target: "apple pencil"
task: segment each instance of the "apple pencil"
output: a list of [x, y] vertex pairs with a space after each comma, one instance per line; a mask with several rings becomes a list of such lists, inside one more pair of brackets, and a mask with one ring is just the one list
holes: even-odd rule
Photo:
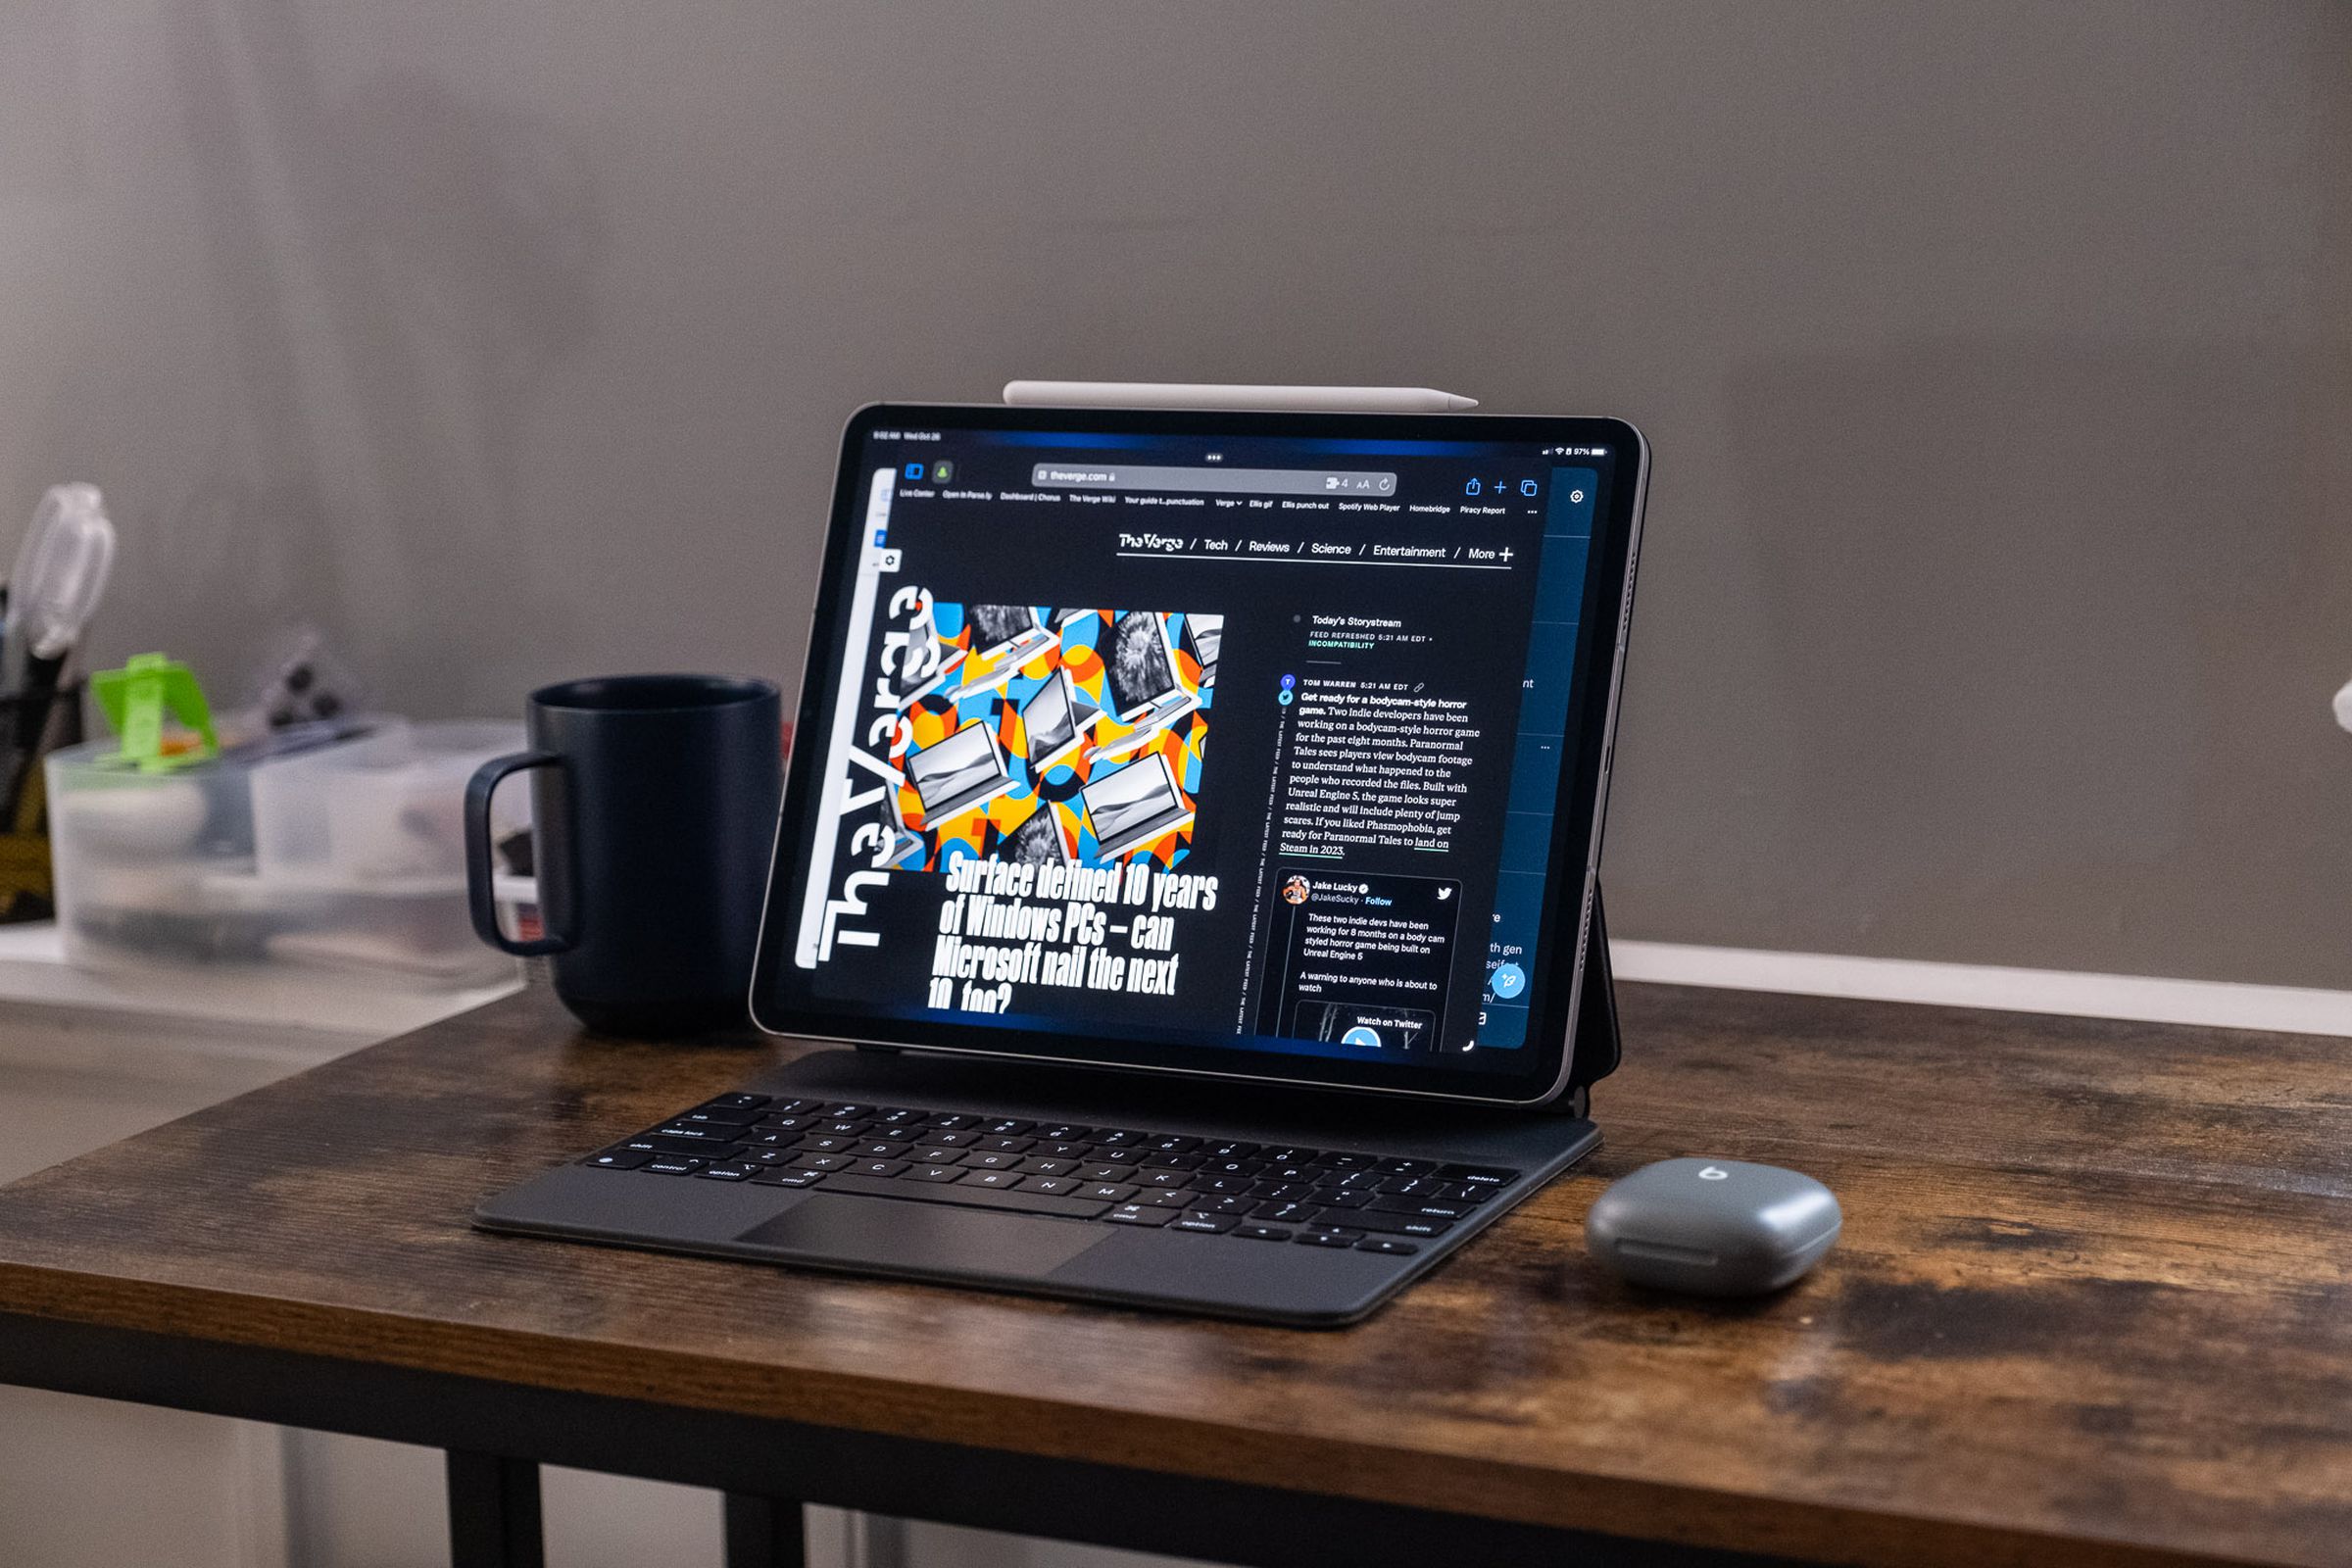
[[1429, 388], [1199, 384], [1040, 380], [1013, 380], [1004, 387], [1003, 402], [1015, 406], [1104, 407], [1139, 409], [1206, 409], [1298, 412], [1352, 412], [1396, 414], [1460, 412], [1477, 407], [1477, 400]]

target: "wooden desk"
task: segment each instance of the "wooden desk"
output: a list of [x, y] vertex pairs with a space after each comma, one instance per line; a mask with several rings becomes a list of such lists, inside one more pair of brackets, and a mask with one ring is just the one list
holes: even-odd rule
[[[587, 1039], [536, 989], [35, 1175], [0, 1193], [0, 1380], [440, 1446], [477, 1456], [453, 1459], [461, 1561], [525, 1560], [535, 1548], [535, 1460], [621, 1471], [727, 1490], [737, 1560], [787, 1560], [797, 1514], [750, 1499], [784, 1497], [1260, 1565], [1717, 1561], [1740, 1552], [1886, 1565], [2352, 1561], [2352, 1060], [2344, 1041], [1628, 985], [1628, 1066], [1594, 1097], [1606, 1148], [1362, 1327], [1327, 1333], [1255, 1328], [473, 1233], [465, 1218], [478, 1197], [750, 1076], [778, 1048], [749, 1040], [677, 1049]], [[1763, 1304], [1709, 1306], [1633, 1294], [1585, 1260], [1580, 1224], [1602, 1179], [1685, 1152], [1794, 1163], [1830, 1181], [1847, 1204], [1846, 1237], [1816, 1277]]]

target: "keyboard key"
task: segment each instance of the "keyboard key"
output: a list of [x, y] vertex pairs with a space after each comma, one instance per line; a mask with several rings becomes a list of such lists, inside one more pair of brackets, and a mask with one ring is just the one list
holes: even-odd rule
[[967, 1151], [950, 1147], [934, 1147], [926, 1145], [909, 1151], [908, 1158], [915, 1163], [939, 1165], [947, 1165], [958, 1163], [965, 1158]]
[[1105, 1182], [1124, 1182], [1133, 1181], [1137, 1174], [1137, 1168], [1131, 1164], [1112, 1162], [1096, 1162], [1082, 1165], [1077, 1174], [1084, 1180]]
[[1318, 1221], [1309, 1223], [1306, 1228], [1310, 1233], [1327, 1235], [1339, 1237], [1350, 1242], [1361, 1240], [1365, 1234], [1363, 1230]]
[[714, 1105], [697, 1107], [676, 1118], [682, 1123], [708, 1125], [746, 1126], [761, 1120], [761, 1113], [756, 1109]]
[[766, 1108], [770, 1115], [799, 1115], [815, 1112], [821, 1108], [821, 1102], [808, 1099], [796, 1099], [782, 1102], [770, 1102]]
[[639, 1168], [656, 1156], [650, 1152], [624, 1149], [603, 1152], [591, 1157], [583, 1163], [600, 1168], [628, 1170]]
[[1421, 1159], [1393, 1157], [1380, 1160], [1375, 1168], [1385, 1174], [1414, 1176], [1430, 1174], [1437, 1169], [1437, 1161]]
[[1211, 1142], [1201, 1152], [1212, 1159], [1242, 1158], [1258, 1153], [1260, 1146], [1253, 1143], [1234, 1141]]
[[845, 1153], [799, 1153], [795, 1155], [794, 1168], [821, 1171], [834, 1171], [844, 1169], [855, 1163], [853, 1156]]
[[874, 1117], [876, 1124], [897, 1128], [912, 1128], [921, 1124], [926, 1120], [926, 1113], [920, 1110], [901, 1107], [884, 1112]]
[[1159, 1135], [1148, 1138], [1144, 1142], [1145, 1149], [1157, 1152], [1182, 1153], [1198, 1149], [1202, 1141], [1199, 1138], [1176, 1135]]
[[1260, 1180], [1251, 1185], [1251, 1195], [1263, 1200], [1302, 1200], [1308, 1199], [1315, 1190], [1307, 1184], [1298, 1182], [1277, 1182]]
[[1195, 1210], [1181, 1213], [1168, 1224], [1171, 1230], [1207, 1234], [1223, 1234], [1233, 1229], [1237, 1222], [1233, 1217]]
[[1494, 1187], [1481, 1187], [1455, 1182], [1442, 1182], [1430, 1193], [1433, 1198], [1446, 1201], [1464, 1201], [1475, 1204], [1484, 1200], [1498, 1189]]
[[732, 1153], [737, 1146], [706, 1140], [698, 1141], [652, 1135], [645, 1135], [625, 1141], [624, 1147], [632, 1151], [652, 1154], [689, 1154], [699, 1157], [724, 1157]]
[[742, 1142], [748, 1146], [757, 1148], [777, 1149], [796, 1147], [800, 1144], [803, 1135], [796, 1132], [774, 1131], [762, 1131], [754, 1128]]
[[930, 1127], [948, 1131], [958, 1131], [976, 1128], [981, 1120], [978, 1116], [961, 1113], [944, 1113], [931, 1116], [924, 1124]]
[[1394, 1255], [1411, 1255], [1417, 1253], [1419, 1248], [1411, 1243], [1386, 1237], [1363, 1240], [1355, 1244], [1356, 1250]]
[[895, 1159], [908, 1154], [910, 1145], [901, 1142], [878, 1141], [860, 1144], [854, 1152], [861, 1156], [872, 1159]]
[[1147, 1189], [1139, 1190], [1129, 1188], [1125, 1190], [1134, 1194], [1133, 1201], [1144, 1205], [1180, 1209], [1191, 1207], [1195, 1201], [1195, 1194], [1186, 1190]]
[[969, 1153], [961, 1162], [968, 1168], [986, 1170], [1014, 1169], [1021, 1167], [1024, 1158], [1021, 1154], [1012, 1152], [983, 1152]]
[[840, 1118], [836, 1117], [819, 1122], [816, 1130], [823, 1134], [857, 1139], [864, 1136], [870, 1122], [864, 1118]]
[[824, 1172], [795, 1168], [771, 1168], [759, 1171], [750, 1179], [754, 1184], [787, 1188], [801, 1188], [813, 1186], [827, 1179]]
[[1083, 1189], [1077, 1196], [1090, 1200], [1105, 1202], [1124, 1202], [1137, 1195], [1137, 1189], [1131, 1185], [1112, 1183], [1090, 1183], [1084, 1185]]
[[1370, 1207], [1377, 1212], [1403, 1214], [1452, 1221], [1468, 1217], [1475, 1209], [1475, 1205], [1466, 1201], [1448, 1201], [1435, 1199], [1413, 1198], [1383, 1198], [1374, 1200]]
[[977, 1131], [949, 1129], [940, 1131], [925, 1131], [922, 1136], [924, 1143], [928, 1146], [947, 1148], [966, 1147], [976, 1144], [982, 1136]]
[[1036, 1140], [1024, 1137], [1001, 1135], [986, 1135], [981, 1138], [977, 1147], [987, 1151], [1012, 1152], [1025, 1152], [1034, 1148]]
[[1108, 1223], [1154, 1227], [1166, 1225], [1177, 1216], [1174, 1210], [1130, 1204], [1115, 1208], [1101, 1216]]
[[1231, 1234], [1242, 1238], [1272, 1242], [1282, 1242], [1290, 1240], [1293, 1234], [1290, 1230], [1271, 1225], [1251, 1223], [1237, 1225]]
[[1267, 1168], [1266, 1161], [1250, 1158], [1219, 1158], [1207, 1157], [1197, 1167], [1202, 1174], [1226, 1176], [1255, 1176]]
[[1082, 1184], [1071, 1178], [1059, 1176], [1029, 1176], [1024, 1178], [1024, 1191], [1054, 1196], [1060, 1196], [1076, 1192]]
[[1377, 1165], [1379, 1157], [1361, 1152], [1328, 1152], [1316, 1157], [1313, 1162], [1327, 1169], [1347, 1170], [1371, 1169]]
[[652, 1158], [641, 1168], [651, 1173], [674, 1176], [692, 1175], [703, 1168], [706, 1162], [702, 1159], [684, 1156], [663, 1154]]
[[1347, 1213], [1347, 1224], [1368, 1232], [1429, 1238], [1440, 1236], [1450, 1230], [1453, 1222], [1448, 1220], [1380, 1212], [1376, 1210], [1359, 1210]]
[[793, 1151], [781, 1149], [761, 1149], [749, 1152], [739, 1156], [741, 1162], [760, 1167], [788, 1164], [794, 1156]]
[[742, 1129], [733, 1125], [676, 1122], [662, 1126], [649, 1136], [674, 1139], [691, 1143], [713, 1144], [730, 1144], [739, 1140]]
[[1238, 1216], [1248, 1216], [1257, 1205], [1254, 1200], [1244, 1197], [1221, 1197], [1210, 1200], [1200, 1201], [1197, 1200], [1196, 1205], [1200, 1211]]
[[937, 1164], [917, 1164], [909, 1170], [906, 1179], [932, 1183], [945, 1183], [956, 1181], [966, 1173], [955, 1165]]
[[1136, 1130], [1098, 1128], [1093, 1135], [1095, 1144], [1107, 1147], [1139, 1147], [1144, 1144], [1148, 1135]]
[[828, 1176], [823, 1183], [826, 1191], [906, 1200], [936, 1202], [1091, 1220], [1102, 1215], [1108, 1205], [1072, 1196], [1064, 1197], [976, 1187], [974, 1176], [952, 1184], [929, 1184], [876, 1179], [844, 1173]]
[[1312, 1246], [1340, 1249], [1351, 1249], [1354, 1245], [1354, 1239], [1350, 1237], [1315, 1231], [1301, 1231], [1296, 1237], [1297, 1243]]
[[1390, 1180], [1369, 1167], [1343, 1171], [1325, 1167], [1319, 1172], [1318, 1181], [1340, 1188], [1360, 1190], [1367, 1193], [1376, 1193], [1383, 1182]]
[[1043, 1140], [1057, 1142], [1074, 1142], [1086, 1140], [1095, 1130], [1088, 1126], [1076, 1124], [1054, 1124], [1037, 1129], [1036, 1135]]
[[1260, 1174], [1270, 1179], [1291, 1182], [1313, 1182], [1323, 1174], [1321, 1170], [1303, 1161], [1272, 1160]]
[[1196, 1179], [1195, 1186], [1198, 1190], [1223, 1195], [1240, 1195], [1251, 1193], [1259, 1184], [1254, 1178], [1243, 1176], [1216, 1176], [1203, 1180]]
[[823, 1105], [823, 1113], [832, 1117], [871, 1117], [879, 1107], [869, 1104], [854, 1102], [836, 1102]]
[[1406, 1197], [1431, 1193], [1442, 1184], [1433, 1177], [1423, 1176], [1388, 1176], [1378, 1183], [1375, 1190], [1384, 1196]]
[[1083, 1142], [1057, 1141], [1041, 1141], [1032, 1152], [1038, 1156], [1074, 1161], [1086, 1160], [1094, 1154], [1093, 1146]]
[[889, 1178], [904, 1174], [909, 1167], [906, 1161], [887, 1159], [867, 1159], [857, 1162], [849, 1168], [858, 1174], [870, 1177]]
[[771, 1104], [769, 1097], [755, 1094], [739, 1092], [712, 1098], [703, 1108], [725, 1108], [756, 1109]]
[[829, 1134], [806, 1136], [799, 1146], [803, 1151], [813, 1153], [851, 1152], [856, 1150], [861, 1140], [855, 1137]]
[[1368, 1192], [1330, 1188], [1316, 1188], [1312, 1192], [1308, 1200], [1318, 1205], [1329, 1208], [1352, 1209], [1367, 1206], [1374, 1200], [1374, 1195]]
[[1022, 1157], [1019, 1167], [1022, 1171], [1031, 1175], [1057, 1178], [1071, 1175], [1077, 1168], [1076, 1161], [1031, 1155]]
[[743, 1181], [757, 1173], [759, 1167], [738, 1163], [710, 1164], [698, 1173], [701, 1178], [724, 1181]]
[[980, 1188], [997, 1189], [1009, 1189], [1021, 1185], [1023, 1178], [1014, 1172], [1005, 1170], [970, 1170], [967, 1166], [964, 1184]]
[[1004, 1118], [986, 1122], [983, 1129], [986, 1133], [994, 1135], [1018, 1135], [1028, 1133], [1036, 1125], [1033, 1121], [1014, 1118]]
[[1145, 1167], [1190, 1172], [1197, 1170], [1203, 1162], [1200, 1156], [1184, 1153], [1150, 1152], [1143, 1155]]
[[1518, 1179], [1520, 1172], [1511, 1169], [1448, 1163], [1435, 1173], [1443, 1180], [1491, 1191], [1505, 1186]]
[[1173, 1189], [1184, 1189], [1192, 1185], [1193, 1177], [1189, 1172], [1155, 1169], [1147, 1169], [1142, 1174], [1143, 1184], [1147, 1186]]
[[796, 1134], [811, 1130], [819, 1118], [808, 1115], [770, 1116], [757, 1124], [757, 1131], [763, 1133]]
[[1255, 1220], [1296, 1224], [1306, 1223], [1320, 1216], [1323, 1211], [1312, 1205], [1296, 1202], [1269, 1202], [1257, 1206], [1250, 1212]]
[[1309, 1164], [1319, 1157], [1321, 1151], [1301, 1146], [1283, 1146], [1275, 1148], [1260, 1149], [1257, 1152], [1260, 1156], [1277, 1163]]

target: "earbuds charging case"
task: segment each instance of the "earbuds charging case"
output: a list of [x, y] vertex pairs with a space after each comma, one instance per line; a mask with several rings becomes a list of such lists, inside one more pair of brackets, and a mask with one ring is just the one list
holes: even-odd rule
[[1587, 1223], [1588, 1246], [1594, 1257], [1633, 1283], [1664, 1290], [1714, 1296], [1757, 1295], [1787, 1287], [1807, 1272], [1832, 1247], [1841, 1231], [1842, 1212], [1832, 1191], [1810, 1176], [1776, 1166], [1730, 1160], [1676, 1158], [1650, 1164], [1611, 1185], [1593, 1201]]

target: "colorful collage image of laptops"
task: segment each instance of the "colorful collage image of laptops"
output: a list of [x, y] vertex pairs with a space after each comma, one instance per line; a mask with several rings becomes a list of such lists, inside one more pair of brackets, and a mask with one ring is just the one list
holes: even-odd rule
[[958, 850], [995, 858], [1096, 865], [1143, 855], [1168, 868], [1186, 856], [1212, 705], [1222, 615], [1147, 610], [1052, 609], [932, 601], [902, 662], [899, 764], [905, 780], [881, 805], [896, 864], [937, 869]]

